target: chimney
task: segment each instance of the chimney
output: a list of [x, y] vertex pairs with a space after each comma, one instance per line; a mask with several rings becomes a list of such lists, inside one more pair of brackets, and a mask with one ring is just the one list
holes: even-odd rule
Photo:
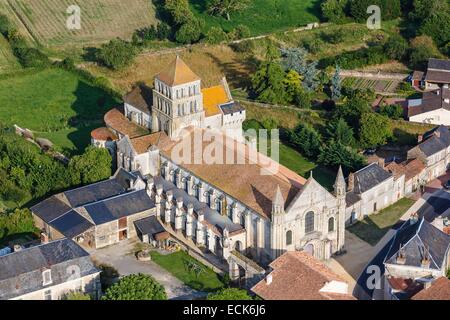
[[418, 136], [418, 143], [421, 143], [423, 140], [423, 136], [424, 135], [420, 134]]
[[429, 251], [427, 246], [424, 247], [423, 257], [421, 261], [421, 267], [424, 268], [429, 268], [430, 266], [430, 262]]
[[418, 214], [419, 213], [415, 212], [411, 214], [409, 221], [411, 225], [412, 225], [418, 222], [419, 218]]
[[15, 244], [13, 247], [13, 251], [16, 252], [17, 252], [22, 250], [22, 246], [19, 244]]
[[348, 192], [352, 192], [354, 189], [354, 173], [351, 172], [348, 177], [348, 183], [347, 190]]
[[433, 133], [439, 138], [441, 137], [441, 135], [439, 130], [437, 130]]
[[377, 163], [378, 161], [378, 165], [382, 168], [384, 169], [385, 165], [385, 159], [380, 157], [379, 156]]
[[272, 274], [269, 274], [267, 275], [265, 280], [267, 285], [270, 285], [272, 283], [273, 277], [272, 279]]
[[49, 242], [49, 238], [47, 233], [45, 232], [41, 232], [40, 237], [41, 244], [45, 244]]

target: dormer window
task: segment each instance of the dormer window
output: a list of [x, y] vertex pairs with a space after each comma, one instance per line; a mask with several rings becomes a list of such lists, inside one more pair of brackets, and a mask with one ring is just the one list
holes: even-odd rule
[[44, 270], [42, 274], [43, 280], [43, 284], [44, 286], [48, 285], [52, 283], [51, 272], [51, 270], [49, 269], [45, 270]]

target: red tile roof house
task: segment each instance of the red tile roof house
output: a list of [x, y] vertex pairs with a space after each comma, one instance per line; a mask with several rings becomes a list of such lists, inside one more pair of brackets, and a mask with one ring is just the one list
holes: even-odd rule
[[444, 277], [441, 277], [430, 284], [430, 286], [425, 288], [418, 293], [412, 297], [412, 300], [450, 300], [450, 280]]
[[270, 264], [272, 270], [264, 279], [254, 286], [251, 290], [260, 297], [265, 300], [355, 300], [354, 296], [348, 293], [348, 285], [344, 280], [329, 269], [326, 265], [305, 252], [299, 251], [285, 253]]

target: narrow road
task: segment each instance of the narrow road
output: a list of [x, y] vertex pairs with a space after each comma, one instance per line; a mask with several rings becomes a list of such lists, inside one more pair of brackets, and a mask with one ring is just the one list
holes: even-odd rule
[[[381, 272], [381, 277], [384, 273], [384, 268], [383, 261], [388, 252], [393, 240], [393, 238], [385, 244], [364, 269], [357, 281], [353, 294], [356, 298], [363, 300], [370, 300], [373, 298], [374, 290], [367, 287], [367, 281], [373, 273], [368, 268], [371, 266], [378, 266]], [[432, 222], [437, 217], [450, 208], [450, 193], [443, 189], [440, 189], [431, 195], [423, 205], [419, 209], [417, 212], [420, 218], [424, 217], [428, 222]], [[398, 230], [404, 224], [399, 223], [392, 228]]]

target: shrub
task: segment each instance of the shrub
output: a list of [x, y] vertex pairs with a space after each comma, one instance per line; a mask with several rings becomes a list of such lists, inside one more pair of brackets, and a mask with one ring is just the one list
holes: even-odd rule
[[205, 41], [210, 44], [219, 44], [227, 41], [228, 39], [228, 35], [224, 32], [222, 28], [218, 27], [211, 27], [207, 33], [206, 32], [206, 36]]
[[137, 53], [135, 47], [130, 43], [119, 38], [111, 40], [109, 43], [102, 45], [100, 49], [96, 53], [96, 58], [98, 62], [109, 68], [117, 70], [126, 67], [132, 63]]
[[245, 25], [239, 24], [241, 25], [239, 25], [231, 31], [231, 38], [234, 40], [236, 40], [250, 37], [251, 33], [250, 28]]
[[418, 68], [425, 68], [429, 58], [438, 58], [441, 56], [432, 38], [428, 36], [420, 36], [411, 40], [410, 49], [409, 61], [412, 66]]
[[253, 300], [251, 296], [248, 294], [246, 290], [235, 288], [225, 288], [216, 293], [212, 293], [208, 295], [207, 300], [237, 300], [235, 301], [242, 300]]
[[204, 20], [196, 18], [182, 25], [178, 31], [176, 33], [175, 37], [177, 42], [184, 44], [190, 44], [198, 41], [200, 38], [202, 34], [202, 30], [204, 27]]
[[167, 300], [167, 296], [164, 287], [160, 284], [150, 275], [138, 274], [133, 274], [124, 277], [107, 289], [104, 296], [103, 295], [102, 300]]
[[397, 104], [392, 104], [394, 105], [384, 105], [380, 107], [379, 113], [392, 119], [402, 119], [403, 117], [403, 108], [402, 106]]

